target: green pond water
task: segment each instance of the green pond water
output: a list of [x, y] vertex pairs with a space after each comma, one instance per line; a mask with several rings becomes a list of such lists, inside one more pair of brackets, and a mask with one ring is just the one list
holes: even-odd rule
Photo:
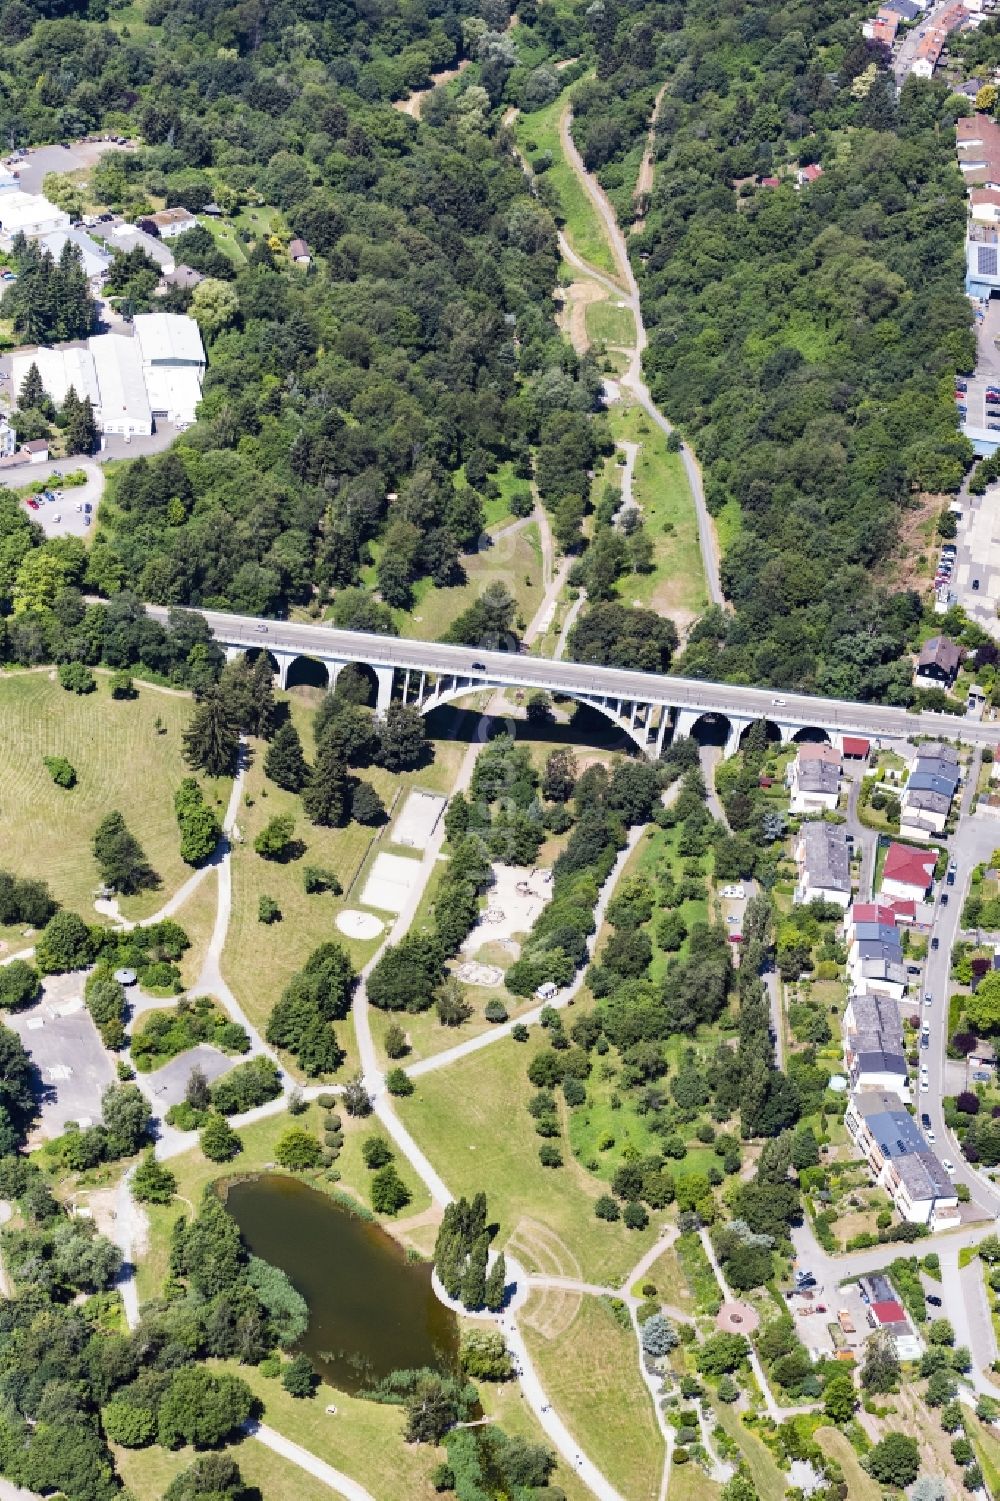
[[458, 1332], [456, 1317], [437, 1300], [431, 1287], [431, 1263], [408, 1262], [403, 1248], [376, 1224], [362, 1219], [324, 1194], [295, 1179], [279, 1175], [265, 1175], [232, 1185], [224, 1202], [253, 1252], [286, 1272], [309, 1306], [310, 1323], [300, 1345], [322, 1377], [343, 1390], [356, 1392], [398, 1369], [428, 1366], [451, 1372], [457, 1366]]

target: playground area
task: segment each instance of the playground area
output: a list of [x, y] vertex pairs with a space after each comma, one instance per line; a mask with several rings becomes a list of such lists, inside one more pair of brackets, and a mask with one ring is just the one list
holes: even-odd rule
[[503, 978], [503, 970], [496, 965], [486, 964], [471, 960], [462, 963], [457, 967], [455, 972], [458, 979], [465, 984], [478, 987], [495, 987], [501, 985]]
[[510, 943], [518, 937], [527, 934], [550, 899], [552, 892], [552, 874], [550, 870], [494, 864], [492, 868], [494, 883], [488, 894], [487, 905], [463, 945], [464, 952], [473, 957], [484, 944], [491, 942]]
[[447, 802], [444, 796], [414, 789], [409, 794], [391, 833], [390, 843], [420, 851], [425, 850], [429, 844]]

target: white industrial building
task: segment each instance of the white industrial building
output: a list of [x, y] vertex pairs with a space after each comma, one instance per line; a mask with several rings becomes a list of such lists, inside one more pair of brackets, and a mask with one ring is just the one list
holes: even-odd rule
[[12, 355], [12, 377], [14, 393], [19, 392], [32, 362], [37, 366], [45, 392], [61, 406], [71, 385], [81, 399], [90, 397], [100, 432], [122, 436], [149, 436], [157, 418], [183, 428], [194, 422], [205, 365], [205, 354], [197, 324], [191, 319], [177, 314], [150, 314], [136, 316], [133, 336], [118, 332], [92, 336], [85, 345], [27, 349]]
[[0, 247], [9, 250], [16, 236], [20, 233], [31, 239], [45, 234], [70, 229], [70, 215], [59, 209], [42, 195], [27, 194], [18, 190], [5, 192], [0, 197]]

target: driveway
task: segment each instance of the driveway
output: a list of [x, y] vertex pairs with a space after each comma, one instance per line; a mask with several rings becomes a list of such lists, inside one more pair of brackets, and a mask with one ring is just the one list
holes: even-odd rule
[[230, 1055], [206, 1044], [201, 1044], [171, 1060], [156, 1071], [146, 1074], [137, 1073], [136, 1081], [155, 1108], [157, 1114], [163, 1114], [170, 1106], [183, 1100], [188, 1080], [193, 1069], [200, 1068], [211, 1084], [250, 1055]]

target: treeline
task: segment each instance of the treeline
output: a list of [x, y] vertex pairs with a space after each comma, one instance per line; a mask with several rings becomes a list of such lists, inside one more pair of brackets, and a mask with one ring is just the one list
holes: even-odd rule
[[[955, 491], [972, 454], [956, 427], [952, 377], [974, 364], [975, 344], [963, 288], [964, 185], [954, 167], [954, 117], [967, 108], [944, 85], [909, 78], [898, 101], [885, 52], [861, 39], [859, 16], [829, 5], [741, 0], [723, 13], [709, 0], [609, 6], [588, 13], [588, 41], [596, 59], [596, 77], [573, 87], [575, 140], [612, 194], [624, 223], [644, 214], [645, 228], [629, 239], [650, 337], [644, 365], [654, 398], [691, 441], [703, 467], [709, 510], [726, 518], [723, 585], [735, 612], [710, 611], [690, 634], [679, 666], [686, 673], [900, 703], [911, 701], [907, 638], [921, 611], [917, 597], [893, 589], [889, 567], [918, 491]], [[650, 202], [631, 199], [653, 94], [665, 84], [656, 124], [656, 171]], [[823, 175], [797, 190], [796, 172], [815, 163]], [[780, 187], [758, 185], [767, 176], [781, 177]]]

